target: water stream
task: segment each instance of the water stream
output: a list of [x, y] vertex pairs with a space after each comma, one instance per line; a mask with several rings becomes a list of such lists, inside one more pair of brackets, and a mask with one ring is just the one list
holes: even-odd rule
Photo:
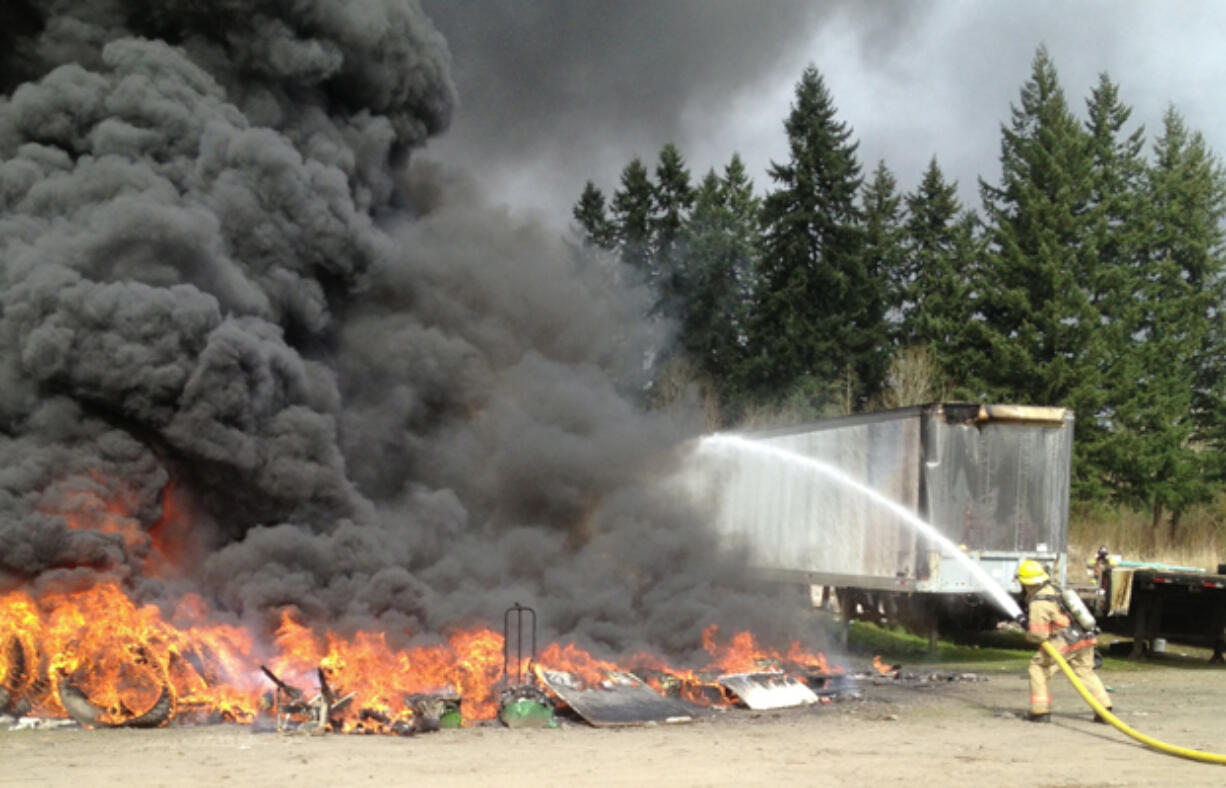
[[958, 546], [913, 512], [826, 462], [782, 448], [735, 435], [717, 434], [701, 438], [698, 451], [735, 451], [791, 464], [822, 475], [840, 484], [860, 492], [877, 504], [893, 513], [905, 524], [942, 546], [942, 555], [949, 555], [961, 563], [982, 587], [984, 592], [1009, 616], [1015, 618], [1021, 614], [1018, 604], [981, 566], [962, 551]]

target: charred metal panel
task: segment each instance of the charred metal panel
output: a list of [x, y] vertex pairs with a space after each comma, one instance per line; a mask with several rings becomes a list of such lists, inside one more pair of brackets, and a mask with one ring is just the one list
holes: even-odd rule
[[799, 679], [782, 673], [724, 674], [717, 679], [719, 684], [736, 695], [748, 708], [756, 710], [766, 710], [815, 704], [819, 702], [819, 696]]
[[537, 671], [543, 683], [584, 720], [595, 727], [633, 726], [654, 723], [683, 723], [692, 721], [692, 710], [680, 701], [660, 695], [630, 673], [611, 673], [598, 685], [588, 686], [572, 674], [541, 668]]

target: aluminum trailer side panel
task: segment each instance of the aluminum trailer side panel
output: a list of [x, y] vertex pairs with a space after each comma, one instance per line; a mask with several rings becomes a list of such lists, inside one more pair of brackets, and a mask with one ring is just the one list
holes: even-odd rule
[[745, 434], [756, 442], [818, 461], [817, 466], [751, 453], [698, 453], [691, 462], [691, 475], [713, 505], [715, 525], [726, 542], [746, 549], [752, 563], [769, 575], [829, 585], [952, 593], [973, 591], [979, 586], [966, 571], [908, 525], [891, 506], [836, 478], [844, 476], [872, 489], [906, 511], [933, 524], [942, 535], [961, 545], [1006, 586], [1021, 556], [1055, 559], [1065, 551], [1072, 416], [1058, 409], [1028, 409], [1024, 419], [1006, 411], [994, 416], [979, 406], [937, 404], [827, 421], [791, 429]]
[[916, 417], [764, 437], [762, 443], [819, 461], [819, 466], [755, 456], [735, 458], [724, 470], [718, 525], [725, 537], [744, 544], [756, 566], [781, 570], [887, 578], [914, 576], [917, 545], [913, 532], [894, 517], [882, 517], [881, 502], [838, 479], [845, 475], [915, 512], [919, 502], [919, 470], [920, 423]]

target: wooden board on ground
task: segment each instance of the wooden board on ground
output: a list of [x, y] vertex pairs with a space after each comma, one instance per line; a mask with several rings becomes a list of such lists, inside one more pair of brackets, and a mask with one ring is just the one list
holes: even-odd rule
[[726, 689], [732, 692], [750, 709], [761, 710], [784, 708], [817, 703], [820, 699], [810, 688], [798, 679], [781, 673], [747, 673], [743, 674], [729, 674], [718, 677], [717, 682]]
[[621, 672], [608, 673], [606, 681], [598, 685], [586, 686], [576, 677], [568, 673], [541, 668], [537, 670], [545, 685], [587, 722], [596, 727], [633, 726], [654, 723], [675, 723], [690, 722], [692, 718], [690, 707], [678, 700], [662, 696], [632, 674]]

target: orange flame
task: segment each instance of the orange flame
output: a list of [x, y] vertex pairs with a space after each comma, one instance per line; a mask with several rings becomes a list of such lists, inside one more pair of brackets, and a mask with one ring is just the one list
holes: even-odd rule
[[831, 668], [822, 652], [806, 652], [797, 641], [793, 641], [786, 652], [759, 646], [751, 632], [736, 633], [725, 646], [717, 643], [718, 627], [712, 624], [703, 633], [703, 646], [714, 659], [708, 670], [715, 669], [725, 673], [737, 673], [771, 671], [778, 672], [787, 667], [823, 673], [842, 673], [842, 667]]
[[875, 655], [872, 661], [873, 668], [882, 676], [889, 676], [896, 672], [896, 666], [885, 664], [881, 659], [880, 655]]
[[623, 670], [614, 663], [598, 659], [573, 643], [563, 646], [555, 643], [549, 645], [542, 653], [538, 662], [544, 666], [569, 673], [577, 677], [586, 685], [596, 685], [603, 681], [608, 673]]
[[[251, 722], [267, 705], [268, 681], [257, 669], [263, 663], [286, 682], [313, 696], [318, 684], [317, 668], [337, 695], [356, 693], [338, 721], [342, 731], [372, 724], [361, 715], [367, 709], [388, 720], [406, 720], [412, 713], [405, 695], [441, 691], [461, 696], [466, 719], [487, 719], [496, 716], [503, 673], [503, 635], [486, 628], [454, 631], [438, 644], [399, 649], [388, 644], [386, 632], [359, 631], [348, 637], [304, 626], [292, 611], [285, 610], [271, 643], [262, 649], [243, 627], [213, 620], [208, 606], [196, 595], [185, 596], [168, 616], [153, 605], [136, 604], [115, 582], [104, 582], [82, 591], [43, 594], [35, 598], [20, 590], [0, 597], [0, 687], [27, 698], [35, 715], [65, 716], [57, 692], [66, 681], [102, 710], [102, 721], [116, 725], [137, 717], [153, 706], [164, 689], [169, 691], [180, 720]], [[597, 685], [612, 672], [637, 672], [652, 687], [704, 705], [729, 701], [714, 679], [722, 673], [783, 669], [783, 665], [828, 672], [823, 655], [803, 652], [795, 642], [787, 653], [759, 647], [750, 633], [738, 633], [721, 643], [715, 626], [703, 633], [711, 664], [699, 671], [674, 668], [655, 655], [639, 654], [622, 665], [596, 657], [574, 644], [550, 644], [542, 651], [537, 664], [574, 674], [587, 684]]]
[[[258, 668], [263, 664], [284, 681], [314, 696], [321, 676], [338, 697], [353, 692], [355, 697], [332, 722], [342, 730], [387, 730], [389, 721], [406, 720], [413, 714], [406, 694], [440, 692], [461, 696], [463, 715], [469, 720], [495, 718], [504, 675], [504, 638], [487, 627], [451, 631], [433, 645], [400, 648], [388, 643], [389, 636], [415, 634], [360, 631], [346, 635], [305, 625], [293, 609], [282, 610], [279, 626], [269, 639], [260, 638], [241, 626], [220, 620], [199, 595], [185, 594], [172, 609], [137, 602], [115, 581], [102, 581], [82, 591], [9, 592], [0, 596], [0, 704], [42, 716], [66, 716], [59, 691], [71, 685], [97, 707], [103, 724], [121, 724], [140, 717], [168, 694], [177, 720], [250, 722], [268, 709], [272, 686]], [[710, 663], [700, 671], [676, 669], [655, 655], [639, 654], [624, 667], [598, 658], [574, 644], [548, 644], [536, 664], [572, 673], [588, 684], [600, 684], [611, 672], [638, 671], [658, 690], [676, 689], [683, 698], [702, 703], [728, 701], [713, 678], [723, 673], [784, 670], [784, 666], [830, 672], [823, 654], [808, 654], [795, 641], [786, 653], [760, 647], [746, 631], [722, 641], [715, 625], [702, 633]], [[64, 482], [62, 505], [44, 509], [63, 518], [70, 527], [118, 535], [146, 574], [163, 576], [182, 567], [191, 535], [184, 502], [172, 485], [162, 491], [162, 516], [145, 531], [136, 515], [136, 494], [91, 473]], [[507, 665], [510, 676], [531, 675], [524, 665]]]
[[314, 671], [320, 667], [331, 686], [339, 693], [357, 692], [357, 702], [347, 706], [344, 719], [346, 730], [358, 723], [361, 709], [373, 710], [391, 719], [403, 719], [412, 714], [405, 702], [405, 695], [444, 691], [463, 697], [464, 713], [471, 718], [491, 718], [497, 712], [497, 684], [502, 679], [503, 636], [486, 628], [451, 633], [446, 644], [398, 650], [388, 645], [385, 633], [359, 632], [347, 639], [328, 631], [321, 636], [299, 622], [286, 610], [274, 639], [280, 654], [269, 661], [269, 667], [284, 680], [299, 686], [314, 686]]

